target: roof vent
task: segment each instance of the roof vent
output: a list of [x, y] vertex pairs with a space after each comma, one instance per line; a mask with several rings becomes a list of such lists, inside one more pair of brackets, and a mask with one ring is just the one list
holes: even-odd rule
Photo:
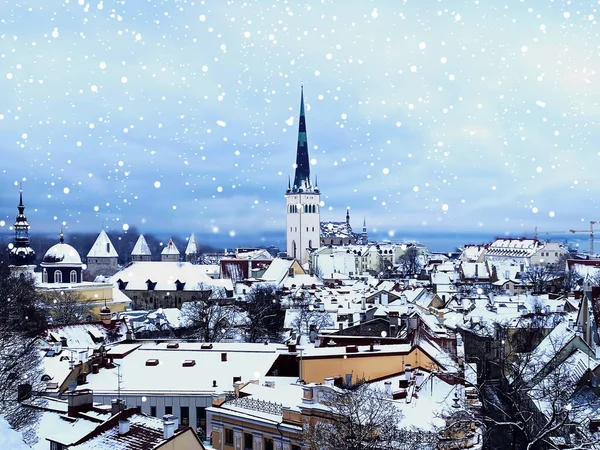
[[159, 364], [159, 360], [157, 359], [148, 359], [146, 362], [146, 366], [157, 366]]
[[184, 360], [182, 364], [183, 367], [192, 367], [196, 365], [195, 360]]
[[168, 343], [167, 346], [168, 349], [178, 349], [179, 347], [179, 343]]

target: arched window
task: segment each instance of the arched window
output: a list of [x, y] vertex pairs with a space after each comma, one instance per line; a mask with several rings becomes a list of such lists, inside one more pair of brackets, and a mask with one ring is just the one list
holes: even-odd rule
[[309, 245], [308, 246], [311, 250], [313, 248], [312, 245], [312, 240], [309, 240]]
[[307, 213], [308, 211], [308, 205], [304, 205], [304, 212]]
[[43, 283], [47, 283], [48, 281], [48, 274], [46, 269], [44, 268], [42, 272], [42, 281]]
[[62, 273], [60, 270], [56, 270], [54, 273], [54, 282], [57, 283], [62, 283]]
[[70, 273], [70, 283], [77, 283], [77, 272], [74, 270], [73, 269]]

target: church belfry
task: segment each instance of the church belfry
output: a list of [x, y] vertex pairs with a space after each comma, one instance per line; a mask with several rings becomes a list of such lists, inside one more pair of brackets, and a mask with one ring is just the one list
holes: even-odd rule
[[310, 178], [310, 163], [309, 159], [303, 91], [301, 87], [301, 98], [297, 148], [294, 180], [292, 185], [288, 184], [286, 192], [286, 220], [287, 256], [296, 258], [302, 265], [308, 262], [309, 249], [320, 247], [320, 192], [317, 186], [312, 184]]
[[15, 235], [15, 239], [9, 254], [11, 273], [16, 276], [33, 276], [35, 255], [34, 250], [30, 247], [29, 230], [30, 226], [24, 213], [25, 208], [23, 202], [23, 192], [21, 188], [19, 197], [18, 212], [14, 225]]

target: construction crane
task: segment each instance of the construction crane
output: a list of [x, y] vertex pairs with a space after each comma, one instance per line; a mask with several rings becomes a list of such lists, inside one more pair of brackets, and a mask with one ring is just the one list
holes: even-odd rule
[[563, 235], [567, 233], [568, 232], [564, 230], [548, 231], [538, 231], [538, 227], [535, 227], [534, 235], [534, 239], [538, 240], [540, 235], [544, 235], [548, 236], [549, 235]]
[[590, 226], [589, 230], [572, 230], [574, 229], [569, 230], [569, 232], [574, 233], [589, 233], [589, 257], [591, 258], [595, 255], [594, 248], [594, 225], [600, 223], [599, 221], [590, 221]]

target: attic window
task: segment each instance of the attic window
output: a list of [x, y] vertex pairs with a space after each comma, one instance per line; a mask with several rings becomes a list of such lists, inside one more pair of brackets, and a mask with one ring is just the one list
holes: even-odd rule
[[175, 349], [179, 348], [179, 343], [168, 343], [167, 346], [168, 349]]
[[192, 367], [196, 365], [195, 360], [185, 360], [182, 362], [182, 366], [185, 367]]
[[157, 366], [159, 364], [159, 360], [157, 359], [148, 359], [146, 362], [146, 366]]

